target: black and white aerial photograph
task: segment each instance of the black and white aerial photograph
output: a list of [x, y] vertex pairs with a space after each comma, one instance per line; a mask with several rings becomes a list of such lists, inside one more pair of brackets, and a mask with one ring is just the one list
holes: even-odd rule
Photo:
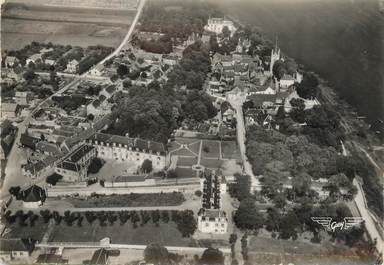
[[384, 265], [384, 0], [0, 0], [1, 77], [0, 82], [0, 265], [358, 265]]

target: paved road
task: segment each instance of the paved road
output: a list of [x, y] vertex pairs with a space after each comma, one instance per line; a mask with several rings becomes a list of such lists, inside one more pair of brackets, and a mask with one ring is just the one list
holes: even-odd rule
[[[20, 140], [21, 133], [22, 133], [26, 130], [31, 119], [34, 113], [36, 113], [47, 100], [53, 98], [51, 97], [60, 94], [64, 92], [78, 83], [82, 79], [89, 77], [89, 71], [77, 76], [75, 76], [73, 81], [66, 85], [55, 93], [40, 103], [18, 126], [18, 131], [12, 148], [8, 157], [5, 172], [5, 176], [4, 181], [1, 192], [1, 199], [5, 199], [9, 197], [9, 193], [8, 191], [11, 186], [21, 186], [28, 185], [32, 183], [38, 183], [44, 180], [41, 179], [32, 180], [29, 178], [24, 177], [21, 173], [21, 165], [26, 162], [23, 148], [18, 147]], [[124, 46], [129, 40], [132, 34], [136, 24], [142, 12], [142, 10], [145, 4], [146, 0], [141, 0], [139, 4], [137, 12], [135, 17], [124, 39], [120, 45], [116, 48], [114, 52], [105, 58], [97, 64], [103, 64], [107, 60], [118, 54]], [[64, 75], [67, 77], [74, 77], [70, 75]]]
[[25, 152], [24, 148], [19, 148], [21, 134], [25, 132], [34, 114], [50, 99], [54, 96], [62, 93], [74, 85], [78, 83], [79, 79], [76, 78], [60, 89], [52, 95], [38, 104], [28, 115], [22, 122], [18, 124], [18, 130], [13, 146], [7, 159], [7, 164], [5, 170], [5, 176], [1, 192], [1, 199], [9, 198], [9, 188], [13, 186], [23, 186], [28, 185], [34, 183], [38, 183], [45, 180], [40, 178], [32, 180], [31, 178], [23, 176], [21, 172], [21, 165], [26, 162], [25, 156]]
[[246, 98], [245, 95], [240, 95], [235, 99], [230, 99], [229, 101], [233, 108], [235, 109], [236, 113], [236, 119], [237, 123], [236, 127], [237, 131], [237, 138], [239, 146], [241, 156], [243, 163], [243, 170], [245, 174], [249, 175], [252, 179], [252, 186], [260, 186], [259, 180], [256, 177], [253, 173], [252, 167], [246, 155], [246, 148], [245, 144], [246, 138], [246, 131], [243, 114], [242, 106]]
[[100, 62], [97, 64], [104, 64], [104, 62], [112, 58], [113, 57], [118, 55], [123, 48], [129, 41], [130, 38], [139, 19], [142, 12], [144, 6], [146, 2], [146, 0], [141, 0], [138, 6], [137, 12], [133, 21], [125, 37], [122, 42], [115, 51], [105, 58]]
[[377, 239], [377, 243], [376, 247], [378, 251], [382, 253], [384, 249], [384, 241], [383, 239], [384, 237], [382, 233], [376, 226], [372, 216], [367, 207], [363, 192], [361, 186], [355, 178], [353, 182], [356, 187], [358, 188], [358, 192], [354, 199], [354, 200], [359, 211], [365, 222], [365, 226], [369, 235], [370, 236], [372, 240]]

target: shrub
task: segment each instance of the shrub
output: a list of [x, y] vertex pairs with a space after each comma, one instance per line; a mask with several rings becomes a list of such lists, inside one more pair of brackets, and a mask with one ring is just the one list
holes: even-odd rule
[[88, 168], [88, 173], [94, 174], [99, 172], [100, 168], [101, 169], [103, 165], [103, 160], [97, 157], [95, 157], [91, 162]]
[[55, 173], [51, 175], [46, 178], [46, 182], [49, 184], [53, 185], [54, 186], [56, 185], [58, 181], [60, 181], [63, 177], [62, 175]]

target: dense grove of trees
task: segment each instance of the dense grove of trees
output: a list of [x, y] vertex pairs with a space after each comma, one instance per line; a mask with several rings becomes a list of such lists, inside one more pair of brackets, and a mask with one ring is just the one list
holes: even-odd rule
[[168, 75], [169, 79], [166, 86], [176, 87], [180, 87], [185, 85], [187, 89], [201, 90], [205, 79], [207, 74], [210, 70], [211, 61], [210, 61], [209, 52], [207, 48], [203, 46], [201, 42], [197, 42], [187, 47], [183, 52], [183, 56], [178, 65], [174, 67], [171, 73]]
[[[173, 130], [179, 126], [184, 119], [190, 119], [199, 122], [213, 117], [218, 113], [212, 103], [212, 99], [201, 90], [202, 85], [209, 70], [210, 64], [208, 53], [201, 45], [201, 43], [196, 43], [186, 48], [179, 66], [176, 66], [174, 70], [170, 73], [168, 82], [164, 85], [154, 81], [146, 87], [130, 87], [128, 96], [122, 97], [118, 99], [117, 105], [113, 111], [114, 124], [109, 128], [109, 132], [122, 135], [129, 133], [130, 136], [135, 136], [163, 142], [167, 142]], [[185, 84], [191, 92], [184, 91], [179, 88]]]
[[297, 85], [296, 89], [299, 96], [306, 99], [312, 99], [318, 96], [319, 90], [318, 88], [319, 82], [316, 76], [312, 73], [304, 73], [303, 79], [301, 83]]
[[68, 112], [76, 109], [82, 105], [85, 105], [87, 102], [86, 98], [84, 96], [80, 95], [72, 95], [70, 96], [53, 96], [52, 99], [59, 107], [67, 111]]
[[87, 56], [82, 59], [79, 63], [79, 73], [81, 74], [89, 70], [92, 66], [96, 64], [108, 55], [113, 52], [113, 48], [109, 47], [106, 47], [99, 45], [95, 46], [88, 46], [86, 52]]
[[279, 81], [283, 76], [285, 74], [294, 75], [298, 69], [298, 67], [296, 63], [293, 59], [287, 59], [283, 61], [281, 60], [276, 61], [273, 66], [273, 74]]
[[[272, 237], [277, 237], [281, 239], [297, 239], [299, 234], [309, 230], [313, 235], [312, 242], [319, 243], [321, 240], [320, 232], [324, 227], [312, 221], [311, 216], [330, 216], [336, 221], [342, 221], [344, 217], [352, 216], [352, 214], [347, 206], [343, 203], [326, 201], [316, 204], [312, 201], [310, 197], [301, 197], [296, 200], [296, 203], [287, 208], [286, 203], [277, 202], [277, 200], [273, 200], [274, 206], [268, 208], [266, 214], [262, 214], [257, 207], [257, 195], [249, 193], [250, 187], [249, 177], [245, 176], [237, 175], [235, 183], [230, 188], [230, 192], [231, 196], [236, 198], [240, 201], [240, 205], [234, 215], [234, 221], [236, 226], [242, 230], [246, 231], [257, 232], [259, 228], [264, 228], [272, 233]], [[330, 233], [331, 239], [343, 240], [347, 245], [352, 246], [360, 242], [364, 232], [364, 227], [363, 223], [360, 227], [356, 227], [351, 230], [345, 231], [338, 231], [335, 233]], [[247, 251], [246, 240], [242, 240], [242, 253], [245, 260], [247, 256]], [[278, 199], [280, 195], [283, 196], [284, 202], [289, 195], [280, 193], [274, 197]], [[300, 185], [295, 183], [294, 186], [300, 187], [304, 185], [301, 181]], [[243, 195], [239, 196], [239, 191], [243, 191]], [[230, 239], [231, 243], [235, 239]]]
[[181, 2], [179, 1], [169, 0], [158, 2], [155, 1], [150, 3], [144, 12], [143, 19], [140, 26], [140, 31], [164, 33], [171, 38], [177, 39], [177, 38], [185, 40], [194, 32], [197, 33], [202, 33], [208, 18], [211, 14], [219, 15], [216, 10], [215, 12], [209, 4], [198, 2], [191, 0]]
[[[267, 196], [273, 199], [282, 189], [283, 183], [287, 182], [288, 178], [293, 177], [293, 182], [297, 196], [303, 195], [310, 196], [311, 192], [308, 188], [308, 179], [312, 178], [316, 179], [321, 178], [331, 178], [338, 174], [347, 174], [346, 180], [349, 184], [355, 176], [342, 164], [347, 158], [340, 156], [336, 150], [332, 147], [321, 147], [313, 143], [309, 142], [307, 137], [303, 135], [299, 136], [287, 136], [272, 130], [267, 130], [257, 126], [253, 126], [249, 128], [247, 140], [247, 153], [256, 175], [263, 175], [264, 186], [263, 193]], [[357, 191], [345, 183], [334, 183], [338, 189], [347, 187], [349, 192], [348, 196], [353, 196]]]
[[[280, 127], [280, 132], [289, 135], [299, 134], [308, 136], [311, 142], [321, 146], [331, 146], [339, 150], [340, 148], [340, 140], [345, 139], [345, 134], [341, 125], [339, 115], [327, 106], [323, 105], [314, 106], [312, 109], [304, 110], [304, 105], [302, 99], [294, 99], [290, 102], [293, 108], [288, 115], [285, 113], [283, 108], [280, 108], [276, 116], [276, 122]], [[304, 126], [294, 126], [298, 123], [306, 124]]]

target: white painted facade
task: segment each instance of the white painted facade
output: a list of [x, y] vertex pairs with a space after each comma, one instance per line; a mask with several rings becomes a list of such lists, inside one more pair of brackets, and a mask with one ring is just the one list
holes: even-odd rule
[[224, 18], [209, 18], [208, 20], [208, 24], [203, 28], [208, 31], [214, 32], [217, 34], [221, 34], [224, 27], [229, 27], [227, 28], [231, 31], [231, 35], [233, 35], [236, 30], [236, 28], [231, 20], [228, 20]]
[[228, 227], [228, 220], [226, 216], [225, 212], [222, 211], [217, 209], [203, 209], [199, 216], [198, 217], [198, 228], [200, 232], [206, 233], [219, 234], [223, 234], [227, 233]]

